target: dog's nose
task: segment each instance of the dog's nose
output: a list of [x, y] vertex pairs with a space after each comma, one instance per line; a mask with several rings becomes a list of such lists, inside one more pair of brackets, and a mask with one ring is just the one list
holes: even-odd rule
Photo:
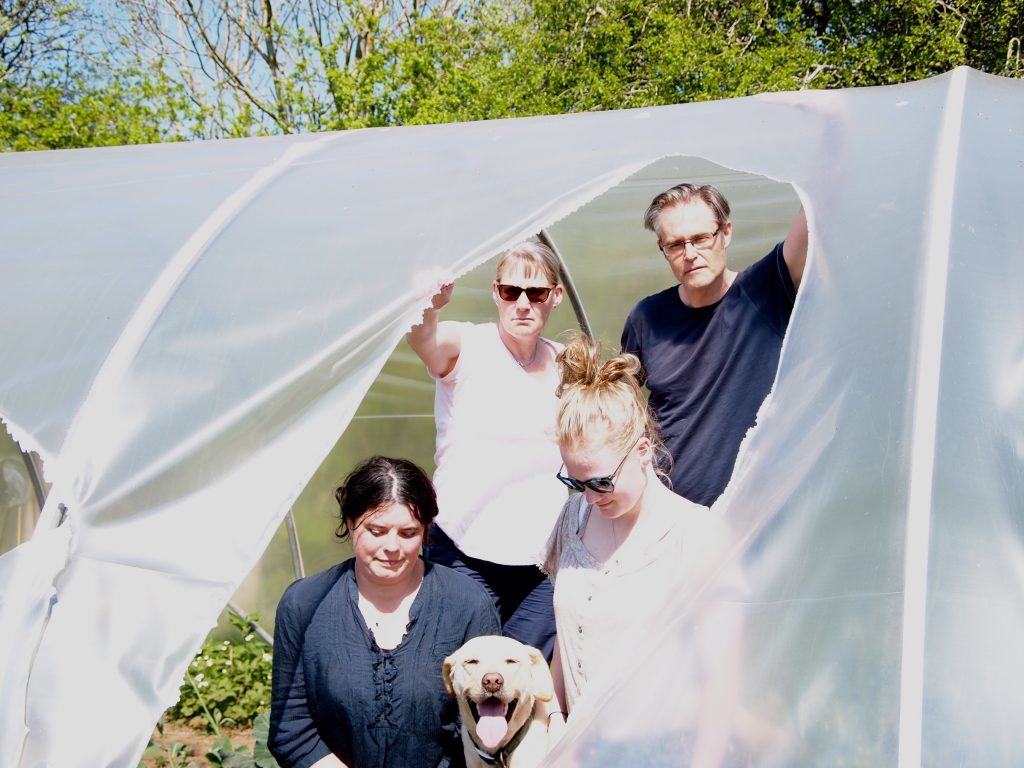
[[488, 673], [483, 676], [482, 683], [485, 690], [489, 693], [493, 694], [499, 691], [503, 685], [503, 677], [497, 673]]

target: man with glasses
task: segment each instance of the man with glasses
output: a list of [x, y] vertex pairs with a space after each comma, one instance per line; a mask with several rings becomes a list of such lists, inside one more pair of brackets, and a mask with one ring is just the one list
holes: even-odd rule
[[806, 261], [808, 237], [805, 214], [801, 207], [785, 240], [755, 264], [738, 273], [727, 267], [727, 250], [733, 234], [729, 203], [715, 186], [682, 183], [656, 196], [645, 213], [644, 226], [656, 234], [658, 245], [679, 284], [641, 300], [629, 314], [621, 338], [622, 349], [640, 357], [651, 406], [664, 442], [673, 458], [671, 477], [675, 493], [708, 506], [718, 498], [730, 479], [741, 440], [755, 422], [757, 411], [773, 384], [782, 343]]

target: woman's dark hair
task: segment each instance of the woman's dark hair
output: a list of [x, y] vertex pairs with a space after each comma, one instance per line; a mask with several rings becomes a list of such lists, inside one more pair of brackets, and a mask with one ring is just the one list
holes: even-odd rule
[[435, 491], [429, 478], [419, 466], [406, 459], [374, 456], [354, 469], [334, 492], [340, 508], [340, 522], [335, 535], [342, 540], [346, 539], [359, 520], [365, 513], [376, 510], [388, 504], [399, 503], [409, 507], [415, 519], [428, 531], [438, 511]]

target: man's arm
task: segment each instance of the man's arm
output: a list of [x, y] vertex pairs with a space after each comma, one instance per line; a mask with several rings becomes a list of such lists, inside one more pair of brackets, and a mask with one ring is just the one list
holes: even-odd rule
[[783, 256], [786, 263], [795, 288], [799, 288], [805, 266], [808, 249], [808, 233], [806, 215], [802, 205], [791, 226], [783, 245]]
[[443, 377], [453, 369], [461, 352], [461, 338], [457, 326], [450, 322], [440, 322], [438, 317], [441, 309], [449, 303], [454, 287], [451, 282], [441, 286], [440, 290], [432, 297], [432, 306], [423, 311], [423, 321], [411, 329], [405, 339], [435, 377]]

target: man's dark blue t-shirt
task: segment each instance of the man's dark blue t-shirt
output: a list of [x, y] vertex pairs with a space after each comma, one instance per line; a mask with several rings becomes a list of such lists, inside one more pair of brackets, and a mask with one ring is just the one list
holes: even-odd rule
[[796, 292], [779, 244], [765, 257], [738, 274], [732, 286], [717, 304], [693, 309], [682, 302], [677, 285], [641, 300], [628, 316], [621, 338], [622, 350], [639, 356], [650, 395], [649, 402], [667, 448], [673, 458], [671, 477], [675, 493], [707, 506], [716, 500], [729, 481], [740, 444], [772, 386], [777, 369], [782, 341], [788, 324]]

